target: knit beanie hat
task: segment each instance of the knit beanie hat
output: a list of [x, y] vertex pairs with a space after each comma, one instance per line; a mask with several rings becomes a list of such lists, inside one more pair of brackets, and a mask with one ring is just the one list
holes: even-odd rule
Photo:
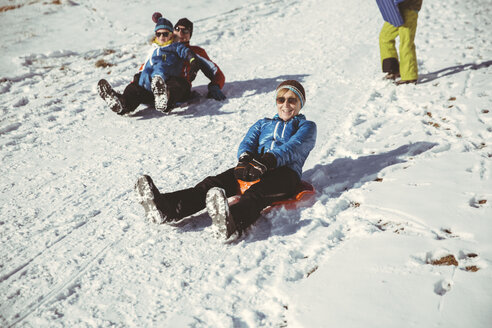
[[160, 29], [164, 29], [168, 30], [172, 32], [173, 30], [172, 23], [168, 20], [161, 16], [163, 15], [159, 13], [154, 13], [152, 17], [153, 21], [156, 22], [155, 31], [159, 30]]
[[185, 18], [181, 18], [174, 26], [176, 28], [178, 26], [183, 26], [188, 29], [190, 30], [190, 37], [192, 36], [193, 28], [193, 24], [189, 19]]
[[277, 93], [282, 89], [286, 89], [290, 90], [295, 93], [300, 100], [301, 104], [301, 108], [303, 107], [306, 101], [305, 95], [305, 91], [303, 87], [298, 81], [294, 80], [286, 80], [278, 85], [276, 92]]

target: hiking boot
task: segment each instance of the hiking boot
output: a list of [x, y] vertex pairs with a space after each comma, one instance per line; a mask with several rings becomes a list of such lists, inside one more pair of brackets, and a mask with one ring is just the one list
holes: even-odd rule
[[411, 84], [417, 84], [417, 80], [402, 80], [395, 82], [396, 85]]
[[160, 211], [157, 207], [156, 203], [156, 199], [160, 194], [158, 190], [155, 186], [149, 175], [144, 175], [139, 177], [136, 183], [135, 188], [136, 193], [138, 202], [143, 206], [145, 211], [145, 215], [148, 221], [159, 224], [166, 222], [167, 218], [165, 214]]
[[121, 115], [125, 113], [124, 103], [122, 96], [113, 89], [107, 80], [101, 79], [97, 85], [97, 89], [99, 94], [109, 107], [114, 112]]
[[209, 215], [212, 219], [213, 226], [217, 227], [216, 228], [216, 237], [220, 239], [227, 239], [235, 233], [237, 232], [237, 228], [233, 219], [230, 213], [229, 208], [228, 201], [224, 189], [215, 187], [210, 189], [207, 193], [206, 198], [206, 207]]
[[386, 80], [393, 80], [393, 81], [400, 77], [400, 74], [398, 73], [389, 73], [383, 78]]
[[161, 112], [166, 113], [167, 113], [168, 101], [168, 95], [167, 86], [162, 77], [156, 75], [152, 78], [151, 87], [152, 91], [154, 95], [155, 109]]

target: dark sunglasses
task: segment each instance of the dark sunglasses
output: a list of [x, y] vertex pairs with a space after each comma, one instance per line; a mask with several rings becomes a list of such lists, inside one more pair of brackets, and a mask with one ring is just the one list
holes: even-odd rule
[[164, 37], [168, 37], [170, 34], [170, 32], [157, 32], [154, 34], [158, 37], [162, 36]]
[[295, 105], [297, 102], [297, 98], [291, 97], [293, 98], [277, 97], [276, 100], [277, 104], [283, 104], [286, 100], [288, 104]]
[[185, 34], [189, 34], [190, 32], [190, 30], [186, 28], [175, 27], [174, 29], [176, 32], [180, 32], [180, 31], [184, 33]]

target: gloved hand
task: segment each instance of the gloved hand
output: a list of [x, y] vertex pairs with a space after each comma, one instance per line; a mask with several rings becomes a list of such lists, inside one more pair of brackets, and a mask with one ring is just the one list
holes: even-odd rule
[[216, 100], [221, 101], [226, 99], [226, 97], [221, 90], [218, 84], [210, 83], [208, 86], [208, 91], [207, 98], [212, 98]]
[[189, 73], [190, 81], [194, 81], [198, 72], [200, 69], [200, 64], [198, 59], [194, 56], [190, 59], [189, 64], [190, 62], [190, 69]]
[[253, 154], [249, 152], [244, 152], [244, 153], [240, 155], [238, 163], [234, 169], [234, 174], [236, 179], [239, 179], [245, 181], [247, 181], [243, 179], [246, 178], [248, 174], [249, 166], [249, 164], [253, 158]]
[[258, 158], [254, 158], [250, 153], [244, 153], [239, 157], [239, 162], [234, 170], [234, 174], [237, 179], [249, 182], [257, 180], [265, 173], [270, 170], [276, 167], [277, 162], [275, 156], [271, 153], [266, 153], [262, 155]]

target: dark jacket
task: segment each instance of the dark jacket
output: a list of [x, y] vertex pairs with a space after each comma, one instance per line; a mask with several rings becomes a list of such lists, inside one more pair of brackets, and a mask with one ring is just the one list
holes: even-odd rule
[[400, 10], [411, 10], [420, 11], [422, 4], [422, 0], [405, 0], [398, 5]]

